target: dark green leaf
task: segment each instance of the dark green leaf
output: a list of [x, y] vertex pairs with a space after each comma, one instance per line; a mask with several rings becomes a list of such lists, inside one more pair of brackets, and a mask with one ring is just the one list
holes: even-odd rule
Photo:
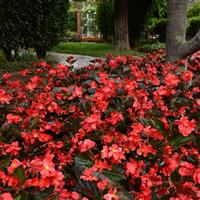
[[73, 93], [74, 89], [75, 89], [73, 85], [69, 90], [68, 93], [69, 96]]
[[186, 137], [185, 137], [181, 135], [173, 139], [169, 142], [170, 145], [176, 147], [174, 148], [178, 148], [188, 143], [189, 142], [191, 142], [195, 140], [197, 138], [193, 135], [190, 135]]
[[25, 173], [23, 168], [24, 167], [20, 165], [20, 166], [15, 169], [13, 173], [14, 177], [18, 179], [19, 181], [19, 183], [20, 185], [24, 183], [25, 179]]
[[138, 118], [138, 121], [147, 126], [149, 125], [153, 127], [157, 130], [166, 138], [168, 136], [165, 130], [165, 128], [164, 123], [160, 120], [156, 118], [146, 119], [142, 118]]
[[116, 172], [104, 170], [103, 173], [104, 175], [113, 181], [117, 181], [126, 180], [126, 178], [124, 174], [120, 172]]

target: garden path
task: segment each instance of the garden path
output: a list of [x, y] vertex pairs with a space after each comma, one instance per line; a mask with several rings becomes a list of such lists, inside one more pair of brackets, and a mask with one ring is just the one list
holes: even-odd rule
[[62, 64], [66, 64], [66, 58], [69, 56], [73, 56], [76, 61], [74, 64], [74, 67], [75, 69], [83, 67], [89, 65], [91, 60], [93, 60], [97, 58], [97, 57], [86, 56], [82, 55], [69, 54], [61, 53], [52, 52], [48, 52], [48, 56], [49, 55], [53, 57], [57, 60], [57, 62]]

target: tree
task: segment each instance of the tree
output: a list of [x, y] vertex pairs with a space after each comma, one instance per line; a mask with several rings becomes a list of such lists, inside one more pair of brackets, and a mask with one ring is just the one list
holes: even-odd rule
[[1, 0], [0, 3], [0, 47], [4, 52], [7, 60], [14, 60], [13, 56], [11, 52], [14, 50], [16, 56], [19, 48], [27, 48], [31, 47], [36, 49], [37, 54], [38, 58], [42, 58], [46, 56], [46, 51], [53, 46], [57, 44], [60, 36], [64, 30], [66, 19], [68, 4], [69, 0], [33, 0], [17, 0], [19, 1], [11, 0]]
[[111, 42], [113, 40], [114, 26], [114, 0], [99, 0], [97, 3], [97, 17], [96, 15], [97, 20], [97, 24], [101, 34], [103, 35], [103, 39], [107, 42]]
[[12, 49], [13, 51], [14, 49], [17, 54], [17, 50], [23, 43], [21, 31], [22, 30], [24, 26], [24, 22], [22, 20], [23, 11], [22, 13], [21, 10], [22, 6], [23, 8], [22, 1], [18, 1], [10, 0], [9, 1], [5, 0], [1, 0], [0, 3], [0, 22], [1, 20], [0, 27], [0, 47], [3, 51], [7, 60], [10, 61], [14, 60], [12, 53]]
[[28, 37], [27, 42], [27, 46], [31, 46], [36, 49], [36, 51], [38, 58], [44, 58], [46, 55], [47, 50], [56, 45], [59, 41], [60, 36], [64, 32], [66, 23], [67, 23], [67, 13], [68, 5], [69, 1], [67, 0], [42, 0], [44, 1], [38, 0], [29, 0], [29, 6], [33, 8], [34, 8], [34, 12], [32, 12], [31, 11], [30, 20], [28, 24], [29, 28], [29, 33], [30, 37]]
[[126, 49], [126, 50], [130, 49], [129, 38], [128, 21], [128, 0], [115, 0], [115, 20], [114, 18], [115, 24], [115, 32], [114, 37], [116, 49]]
[[172, 61], [172, 62], [185, 58], [190, 55], [196, 52], [200, 49], [200, 30], [196, 33], [194, 37], [187, 41], [186, 40], [186, 27], [187, 29], [186, 19], [187, 11], [190, 3], [192, 2], [189, 0], [168, 0], [167, 11], [167, 22], [166, 39], [167, 59], [168, 61]]

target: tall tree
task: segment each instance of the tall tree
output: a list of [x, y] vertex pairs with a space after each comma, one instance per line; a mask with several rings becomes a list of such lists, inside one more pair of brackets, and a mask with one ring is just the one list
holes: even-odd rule
[[167, 59], [168, 61], [172, 61], [172, 62], [185, 58], [190, 55], [200, 50], [200, 30], [197, 32], [193, 38], [187, 41], [186, 40], [186, 30], [187, 26], [186, 22], [186, 18], [188, 7], [194, 0], [193, 1], [189, 0], [168, 0], [167, 11], [167, 24], [166, 39]]
[[117, 49], [126, 49], [126, 50], [130, 49], [129, 38], [128, 21], [128, 0], [115, 0], [115, 36], [115, 45]]

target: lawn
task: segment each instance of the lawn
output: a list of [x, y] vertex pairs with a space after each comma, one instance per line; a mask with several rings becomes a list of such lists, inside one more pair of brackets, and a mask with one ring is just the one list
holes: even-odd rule
[[79, 42], [61, 42], [54, 48], [51, 50], [53, 51], [61, 53], [67, 53], [72, 54], [85, 55], [99, 57], [103, 57], [107, 55], [108, 54], [113, 54], [114, 56], [121, 55], [127, 55], [142, 56], [146, 55], [142, 52], [139, 52], [135, 50], [116, 50], [112, 44], [103, 43]]

